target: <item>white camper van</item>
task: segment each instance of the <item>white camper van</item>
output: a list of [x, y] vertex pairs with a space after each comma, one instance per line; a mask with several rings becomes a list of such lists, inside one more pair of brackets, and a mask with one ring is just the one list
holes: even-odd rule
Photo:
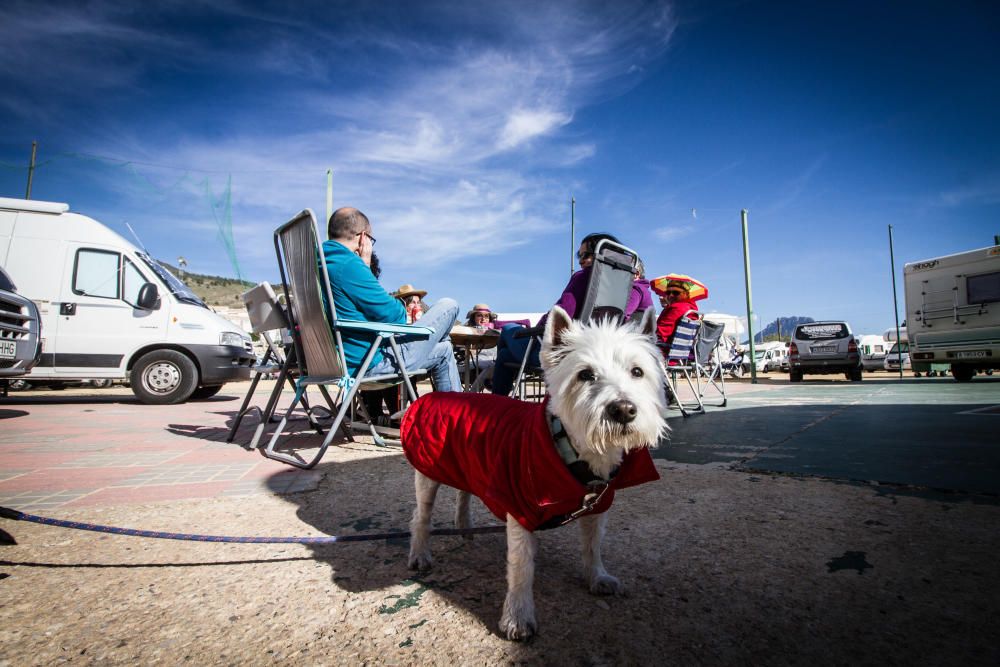
[[190, 289], [144, 252], [95, 220], [69, 211], [68, 204], [16, 199], [0, 198], [0, 265], [18, 277], [19, 293], [35, 301], [42, 318], [42, 357], [25, 379], [38, 381], [89, 378], [128, 379], [136, 396], [145, 403], [169, 404], [215, 395], [227, 381], [248, 379], [254, 357], [250, 338], [232, 323], [212, 312]]
[[949, 363], [952, 374], [958, 381], [970, 381], [978, 370], [1000, 369], [1000, 245], [906, 264], [904, 270], [907, 322], [911, 362], [914, 372], [929, 371], [932, 363]]

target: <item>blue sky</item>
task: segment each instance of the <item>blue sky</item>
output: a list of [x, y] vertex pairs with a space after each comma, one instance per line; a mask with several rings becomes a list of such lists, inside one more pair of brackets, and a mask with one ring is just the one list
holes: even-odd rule
[[1000, 13], [989, 3], [891, 2], [615, 2], [219, 2], [206, 3], [6, 2], [0, 11], [0, 196], [23, 196], [31, 140], [40, 142], [32, 198], [62, 201], [124, 233], [128, 221], [154, 255], [169, 261], [183, 254], [193, 272], [236, 275], [218, 232], [221, 211], [213, 207], [231, 179], [232, 225], [240, 271], [251, 281], [276, 278], [271, 230], [306, 206], [325, 218], [326, 169], [333, 168], [335, 206], [355, 205], [371, 216], [388, 289], [410, 282], [436, 296], [453, 296], [465, 307], [484, 301], [500, 311], [543, 311], [555, 301], [569, 274], [570, 197], [575, 197], [577, 239], [589, 231], [610, 231], [641, 253], [651, 277], [669, 272], [690, 273], [710, 286], [703, 310], [745, 315], [740, 209], [749, 209], [754, 308], [763, 323], [785, 314], [849, 320], [858, 332], [879, 333], [893, 323], [886, 225], [893, 224], [898, 276], [904, 262], [989, 245], [1000, 230], [1000, 75]]

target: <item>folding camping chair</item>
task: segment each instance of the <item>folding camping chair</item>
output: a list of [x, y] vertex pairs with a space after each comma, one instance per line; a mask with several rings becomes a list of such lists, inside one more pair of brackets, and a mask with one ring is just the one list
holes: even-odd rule
[[[327, 270], [319, 264], [322, 257], [313, 211], [306, 209], [274, 232], [274, 242], [285, 296], [297, 371], [295, 395], [267, 446], [262, 452], [264, 456], [304, 469], [312, 468], [319, 462], [336, 433], [345, 427], [344, 419], [360, 386], [367, 383], [402, 382], [406, 390], [405, 400], [415, 400], [415, 392], [408, 373], [402, 363], [398, 374], [368, 375], [368, 369], [377, 350], [388, 345], [397, 359], [403, 359], [396, 336], [426, 337], [434, 333], [433, 329], [420, 326], [351, 321], [338, 319]], [[331, 407], [333, 418], [318, 452], [308, 462], [297, 456], [275, 450], [290, 416], [310, 386], [317, 386]], [[342, 347], [341, 331], [364, 332], [373, 339], [359, 366], [352, 374], [347, 366]], [[328, 385], [337, 387], [337, 401], [332, 400], [327, 390]]]
[[[717, 407], [725, 407], [727, 403], [723, 369], [721, 361], [720, 346], [724, 330], [723, 324], [702, 319], [696, 336], [694, 348], [699, 395], [704, 403], [705, 393], [709, 387], [713, 388], [722, 396], [722, 402]], [[703, 386], [701, 381], [703, 377], [705, 381]]]
[[[692, 314], [698, 315], [696, 310], [689, 310], [677, 322], [671, 343], [664, 364], [668, 386], [673, 395], [677, 405], [684, 417], [689, 416], [689, 412], [705, 412], [698, 377], [698, 370], [691, 358], [700, 324], [698, 320], [688, 318]], [[697, 403], [686, 404], [681, 398], [677, 390], [678, 384], [677, 375], [683, 376]]]
[[[600, 318], [614, 318], [619, 322], [623, 320], [633, 281], [638, 254], [625, 246], [603, 238], [597, 245], [584, 301], [575, 314], [573, 318], [585, 323]], [[544, 327], [534, 327], [517, 333], [514, 337], [530, 336], [527, 348], [519, 366], [512, 388], [512, 394], [524, 401], [524, 382], [533, 380], [541, 383], [542, 368], [528, 365], [530, 353], [535, 345], [540, 346]]]
[[[269, 282], [263, 282], [241, 295], [247, 310], [251, 325], [251, 332], [258, 335], [265, 341], [266, 350], [263, 358], [251, 368], [253, 378], [249, 389], [231, 427], [226, 442], [233, 442], [243, 418], [250, 413], [255, 413], [259, 418], [259, 423], [247, 449], [256, 449], [268, 423], [274, 422], [274, 412], [285, 383], [295, 390], [294, 379], [291, 374], [295, 369], [294, 354], [285, 309], [279, 302]], [[263, 410], [258, 406], [249, 405], [262, 377], [277, 373], [277, 380]], [[303, 395], [303, 404], [310, 422], [317, 431], [322, 433], [322, 428], [315, 419], [307, 398]], [[280, 331], [280, 338], [277, 342], [271, 338], [272, 331]]]

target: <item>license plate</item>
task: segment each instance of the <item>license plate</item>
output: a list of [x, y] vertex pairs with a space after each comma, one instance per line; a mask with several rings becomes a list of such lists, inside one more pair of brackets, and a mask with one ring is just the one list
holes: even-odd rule
[[812, 353], [818, 353], [822, 354], [827, 353], [832, 353], [836, 352], [837, 347], [833, 346], [814, 346], [810, 348]]
[[16, 357], [16, 342], [12, 341], [0, 341], [0, 358], [5, 358], [12, 359]]
[[953, 358], [961, 359], [965, 359], [984, 358], [989, 356], [987, 350], [975, 350], [973, 351], [960, 351], [954, 353]]

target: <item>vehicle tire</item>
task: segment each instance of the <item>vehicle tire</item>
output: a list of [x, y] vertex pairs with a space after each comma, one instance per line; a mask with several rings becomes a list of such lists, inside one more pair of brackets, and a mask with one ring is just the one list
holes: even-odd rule
[[218, 394], [224, 385], [210, 385], [206, 386], [197, 387], [191, 395], [190, 400], [202, 400], [210, 398]]
[[975, 370], [971, 365], [957, 364], [952, 364], [951, 368], [951, 372], [956, 381], [961, 382], [967, 382], [971, 381], [975, 374]]
[[790, 382], [801, 382], [803, 378], [803, 375], [802, 371], [798, 371], [792, 370], [789, 374], [789, 378]]
[[857, 368], [850, 372], [848, 379], [853, 382], [859, 382], [863, 380], [863, 372], [861, 368]]
[[193, 361], [181, 352], [165, 349], [152, 351], [140, 357], [133, 367], [130, 375], [132, 392], [145, 404], [175, 404], [185, 402], [197, 388], [199, 378], [197, 369]]
[[111, 387], [113, 383], [113, 380], [106, 378], [91, 379], [91, 383], [93, 387], [101, 389]]
[[27, 381], [23, 379], [11, 379], [8, 386], [10, 390], [19, 391], [23, 391], [27, 390], [31, 388], [31, 384]]

